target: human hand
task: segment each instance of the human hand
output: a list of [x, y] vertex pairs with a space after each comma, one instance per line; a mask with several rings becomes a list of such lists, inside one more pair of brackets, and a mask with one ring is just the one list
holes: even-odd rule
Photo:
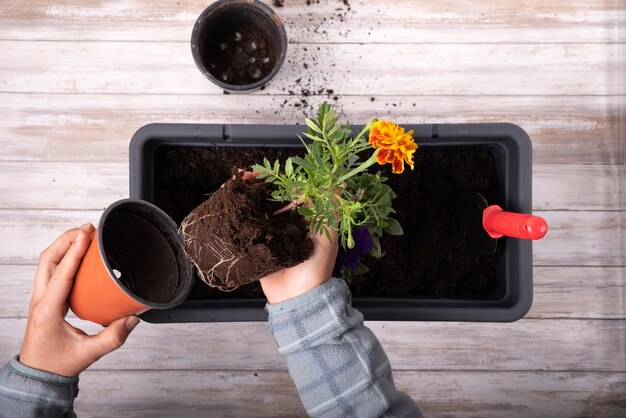
[[40, 255], [36, 275], [24, 340], [20, 353], [19, 361], [26, 366], [65, 376], [76, 376], [100, 358], [122, 346], [130, 333], [140, 321], [135, 315], [118, 319], [98, 334], [91, 336], [68, 323], [65, 319], [68, 309], [67, 300], [72, 287], [74, 277], [82, 259], [88, 248], [95, 229], [93, 225], [87, 224], [79, 228], [68, 230]]
[[311, 231], [310, 236], [313, 241], [313, 249], [311, 257], [307, 260], [293, 267], [282, 269], [265, 277], [260, 279], [261, 286], [270, 304], [276, 304], [301, 295], [325, 282], [331, 277], [338, 251], [338, 236], [336, 232], [329, 228], [331, 239], [330, 241], [324, 234], [316, 234]]

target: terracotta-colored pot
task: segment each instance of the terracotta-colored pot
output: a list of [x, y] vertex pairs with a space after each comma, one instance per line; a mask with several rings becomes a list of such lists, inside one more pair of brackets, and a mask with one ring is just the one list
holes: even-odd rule
[[117, 319], [132, 314], [140, 314], [150, 309], [169, 309], [183, 302], [190, 292], [193, 281], [191, 264], [185, 256], [176, 224], [159, 208], [145, 201], [125, 199], [112, 204], [104, 211], [93, 239], [75, 277], [69, 300], [70, 308], [79, 318], [89, 320], [105, 326]]

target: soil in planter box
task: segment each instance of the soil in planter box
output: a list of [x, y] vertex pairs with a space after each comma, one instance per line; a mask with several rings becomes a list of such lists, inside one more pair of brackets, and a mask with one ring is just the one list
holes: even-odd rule
[[381, 240], [382, 258], [365, 257], [364, 261], [371, 271], [357, 278], [350, 285], [355, 296], [392, 296], [401, 297], [414, 296], [440, 298], [488, 297], [496, 291], [496, 268], [500, 253], [500, 247], [493, 255], [477, 253], [470, 247], [454, 219], [448, 196], [465, 192], [480, 192], [490, 204], [502, 204], [498, 194], [495, 161], [488, 149], [445, 149], [422, 146], [414, 154], [415, 168], [413, 172], [407, 167], [403, 174], [398, 175], [385, 168], [384, 172], [389, 184], [398, 196], [393, 202], [396, 218], [403, 227], [404, 235], [398, 236], [384, 235]]
[[[383, 167], [389, 183], [398, 196], [393, 202], [396, 215], [405, 232], [403, 236], [384, 236], [380, 245], [388, 256], [380, 259], [365, 258], [370, 272], [354, 280], [350, 286], [355, 297], [376, 297], [489, 298], [496, 290], [496, 268], [500, 254], [500, 249], [493, 255], [474, 254], [460, 235], [445, 197], [451, 194], [467, 192], [480, 192], [490, 204], [501, 204], [497, 189], [495, 161], [488, 149], [432, 148], [422, 145], [415, 154], [415, 170], [406, 169], [402, 175], [395, 175]], [[184, 148], [162, 148], [157, 154], [156, 169], [155, 202], [178, 223], [232, 175], [232, 167], [247, 167], [265, 157], [272, 161], [277, 158], [283, 161], [289, 156], [303, 151], [296, 149], [254, 148]], [[258, 281], [244, 286], [232, 292], [226, 293], [209, 287], [198, 279], [189, 299], [245, 297], [263, 297]]]

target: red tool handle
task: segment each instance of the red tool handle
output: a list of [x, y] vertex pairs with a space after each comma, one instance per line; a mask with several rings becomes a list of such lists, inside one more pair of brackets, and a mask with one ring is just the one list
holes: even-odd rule
[[507, 236], [515, 238], [535, 240], [543, 238], [546, 234], [548, 230], [548, 226], [546, 222], [543, 218], [536, 216], [503, 211], [501, 207], [497, 205], [492, 205], [483, 210], [483, 226], [486, 232], [493, 238], [499, 238], [503, 236]]

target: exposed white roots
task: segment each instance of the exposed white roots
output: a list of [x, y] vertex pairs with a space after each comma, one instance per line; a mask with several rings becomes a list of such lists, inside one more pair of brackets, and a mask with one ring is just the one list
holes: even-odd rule
[[[226, 292], [233, 291], [241, 285], [238, 280], [237, 268], [233, 269], [235, 265], [242, 257], [236, 257], [226, 241], [212, 233], [210, 242], [200, 242], [191, 235], [190, 227], [205, 218], [219, 215], [219, 213], [214, 214], [209, 214], [190, 221], [191, 216], [186, 217], [181, 224], [179, 232], [184, 242], [184, 250], [188, 258], [193, 262], [197, 269], [199, 277], [207, 284], [220, 290]], [[208, 258], [217, 260], [210, 269], [204, 270], [197, 262], [196, 257], [200, 258], [200, 254], [204, 254], [208, 251]], [[220, 272], [225, 271], [224, 276], [220, 278], [213, 273], [219, 268]], [[189, 248], [193, 250], [190, 251], [186, 250]]]

